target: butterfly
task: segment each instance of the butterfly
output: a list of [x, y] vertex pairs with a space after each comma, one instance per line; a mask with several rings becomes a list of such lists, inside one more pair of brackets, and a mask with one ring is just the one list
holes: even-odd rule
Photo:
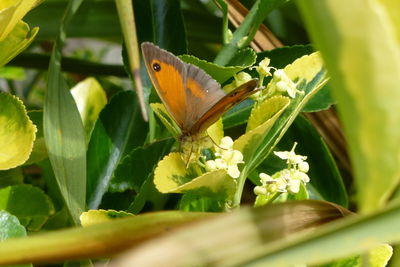
[[147, 70], [153, 84], [166, 109], [181, 130], [183, 137], [193, 137], [195, 138], [203, 133], [222, 116], [222, 114], [257, 91], [258, 80], [254, 79], [247, 82], [227, 94], [221, 89], [221, 85], [203, 70], [191, 64], [185, 63], [173, 54], [149, 42], [145, 42], [141, 44], [142, 53]]

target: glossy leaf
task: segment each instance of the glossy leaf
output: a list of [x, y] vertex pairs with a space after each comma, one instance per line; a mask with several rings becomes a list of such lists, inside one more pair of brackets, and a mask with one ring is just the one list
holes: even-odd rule
[[52, 203], [48, 196], [44, 194], [44, 192], [36, 187], [29, 185], [15, 185], [0, 189], [0, 210], [4, 210], [18, 217], [19, 221], [31, 231], [38, 231], [46, 221], [55, 211]]
[[19, 223], [18, 218], [12, 215], [8, 212], [4, 210], [1, 210], [0, 213], [0, 240], [3, 241], [9, 238], [20, 237], [26, 236], [26, 231], [24, 227]]
[[84, 128], [76, 105], [61, 71], [61, 48], [66, 37], [65, 32], [66, 27], [83, 0], [71, 0], [67, 8], [60, 29], [60, 33], [53, 50], [49, 67], [47, 90], [45, 101], [43, 114], [44, 134], [46, 145], [57, 183], [71, 216], [77, 225], [79, 222], [79, 215], [85, 209], [86, 181], [86, 145]]
[[345, 1], [327, 0], [329, 1], [298, 1], [299, 6], [312, 37], [323, 56], [331, 76], [333, 95], [338, 101], [338, 109], [347, 139], [357, 188], [357, 201], [362, 212], [370, 212], [382, 208], [398, 185], [400, 178], [400, 171], [398, 167], [400, 163], [400, 128], [394, 126], [400, 124], [400, 111], [398, 103], [400, 93], [398, 89], [400, 68], [400, 55], [398, 34], [400, 25], [396, 24], [392, 11], [400, 8], [398, 1], [356, 1], [346, 2], [346, 8], [342, 9]]
[[91, 132], [97, 119], [100, 112], [107, 103], [107, 98], [104, 90], [95, 78], [87, 78], [77, 84], [71, 89], [71, 93], [76, 103], [84, 126], [86, 134], [87, 141], [89, 141]]
[[236, 62], [232, 62], [227, 66], [221, 66], [214, 63], [208, 62], [204, 60], [199, 59], [196, 57], [189, 55], [184, 55], [180, 56], [180, 59], [185, 62], [195, 65], [202, 69], [215, 79], [217, 82], [222, 83], [226, 81], [230, 78], [235, 74], [251, 66], [255, 63], [256, 59], [256, 55], [254, 51], [250, 49], [241, 50], [239, 54], [235, 57]]
[[109, 191], [114, 192], [122, 192], [126, 190], [133, 190], [138, 193], [144, 182], [150, 174], [151, 174], [157, 163], [163, 156], [169, 152], [173, 140], [165, 140], [167, 141], [162, 141], [151, 144], [144, 147], [138, 147], [134, 149], [121, 160], [115, 171], [113, 176], [110, 181], [110, 186]]
[[160, 103], [151, 103], [150, 106], [155, 113], [167, 129], [172, 135], [174, 138], [178, 139], [181, 134], [181, 131], [179, 127], [175, 122], [170, 116], [167, 111], [164, 105]]
[[141, 116], [134, 92], [130, 91], [125, 91], [114, 96], [101, 112], [93, 130], [87, 153], [88, 161], [87, 171], [88, 173], [87, 195], [88, 207], [91, 209], [97, 209], [101, 202], [102, 197], [108, 190], [110, 181], [113, 176], [118, 166], [125, 156], [137, 147], [143, 145], [147, 133], [146, 126]]
[[234, 143], [234, 148], [242, 152], [244, 156], [245, 163], [253, 154], [259, 145], [264, 139], [273, 125], [279, 117], [284, 111], [287, 106], [289, 105], [290, 101], [288, 97], [281, 96], [277, 96], [269, 99], [265, 101], [258, 106], [253, 108], [247, 125], [247, 132], [243, 135], [238, 138]]
[[0, 170], [6, 170], [23, 164], [28, 158], [31, 153], [37, 130], [28, 116], [24, 104], [15, 96], [4, 93], [0, 93], [0, 144]]
[[33, 40], [40, 28], [37, 27], [30, 29], [29, 25], [22, 21], [19, 21], [13, 29], [11, 33], [4, 39], [0, 43], [0, 49], [2, 52], [0, 55], [0, 67], [6, 64], [13, 58], [20, 53], [29, 46], [29, 45]]

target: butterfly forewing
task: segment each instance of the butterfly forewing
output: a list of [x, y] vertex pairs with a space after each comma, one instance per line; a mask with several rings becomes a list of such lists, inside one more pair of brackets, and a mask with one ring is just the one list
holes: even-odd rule
[[185, 88], [185, 75], [181, 75], [186, 72], [186, 65], [172, 54], [163, 50], [152, 44], [146, 42], [141, 45], [145, 63], [148, 72], [153, 84], [157, 91], [166, 108], [181, 129], [185, 129], [186, 111], [185, 107], [187, 106]]

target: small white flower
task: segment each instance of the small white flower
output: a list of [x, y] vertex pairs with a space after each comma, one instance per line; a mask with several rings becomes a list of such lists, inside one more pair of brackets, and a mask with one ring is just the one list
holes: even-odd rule
[[215, 161], [213, 160], [208, 160], [207, 162], [206, 160], [205, 167], [207, 171], [213, 171], [217, 170], [217, 166]]
[[299, 172], [300, 171], [304, 173], [307, 173], [309, 170], [309, 164], [305, 161], [301, 162], [298, 165]]
[[268, 193], [266, 188], [262, 186], [256, 186], [253, 191], [255, 191], [253, 192], [257, 195], [267, 195]]
[[219, 158], [217, 158], [216, 160], [215, 158], [216, 168], [219, 169], [226, 169], [227, 167], [227, 165], [225, 161]]
[[226, 136], [221, 139], [220, 147], [225, 149], [229, 149], [232, 148], [234, 143], [231, 137], [227, 136]]
[[275, 155], [284, 160], [287, 160], [287, 163], [290, 164], [298, 164], [304, 161], [307, 157], [300, 155], [296, 155], [294, 151], [277, 151], [279, 152], [274, 152]]
[[274, 73], [273, 75], [274, 79], [279, 80], [277, 81], [285, 79], [287, 76], [283, 69], [277, 69]]
[[293, 175], [293, 178], [301, 181], [305, 183], [308, 183], [310, 180], [309, 176], [305, 173], [300, 171], [295, 171]]
[[228, 165], [227, 167], [227, 171], [228, 175], [232, 176], [231, 177], [236, 179], [237, 178], [240, 176], [240, 172], [237, 165]]
[[258, 67], [256, 67], [256, 71], [258, 72], [260, 76], [271, 76], [271, 69], [274, 68], [269, 66], [270, 63], [270, 59], [266, 57], [260, 62]]
[[272, 177], [265, 173], [260, 173], [259, 176], [260, 180], [263, 185], [272, 183], [273, 181], [274, 183], [274, 179]]
[[276, 191], [279, 192], [283, 192], [281, 193], [287, 192], [287, 188], [286, 190], [288, 184], [286, 179], [279, 177], [281, 178], [277, 178], [276, 181], [275, 186], [276, 184]]
[[290, 192], [295, 194], [299, 192], [300, 188], [300, 185], [301, 181], [299, 181], [301, 180], [291, 179], [288, 185], [288, 188]]

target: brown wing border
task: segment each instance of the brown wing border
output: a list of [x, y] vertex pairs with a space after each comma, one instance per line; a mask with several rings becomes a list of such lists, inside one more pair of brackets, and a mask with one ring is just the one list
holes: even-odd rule
[[221, 117], [223, 113], [230, 109], [230, 108], [246, 99], [251, 95], [260, 90], [256, 87], [258, 86], [258, 79], [252, 79], [232, 91], [221, 99], [205, 113], [201, 117], [192, 127], [188, 133], [193, 134], [204, 131]]

